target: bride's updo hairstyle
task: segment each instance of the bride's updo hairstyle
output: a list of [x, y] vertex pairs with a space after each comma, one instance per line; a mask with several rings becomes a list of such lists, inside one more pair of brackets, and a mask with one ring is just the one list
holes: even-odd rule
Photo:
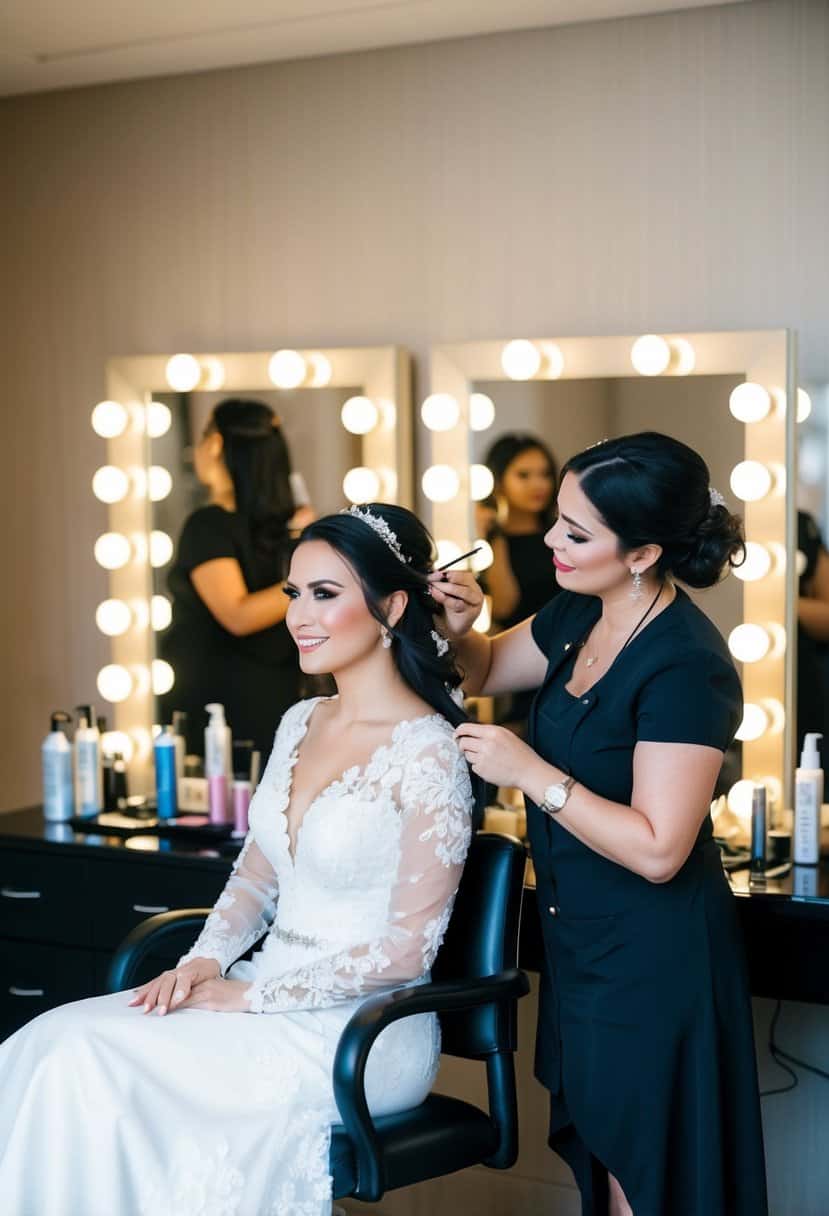
[[581, 489], [609, 529], [617, 535], [621, 554], [648, 544], [660, 545], [663, 551], [655, 568], [660, 577], [671, 576], [693, 588], [706, 588], [718, 583], [725, 572], [745, 561], [742, 519], [728, 510], [711, 486], [708, 467], [702, 457], [686, 444], [659, 432], [645, 432], [602, 441], [573, 457], [563, 466], [562, 479], [569, 471], [577, 477]]

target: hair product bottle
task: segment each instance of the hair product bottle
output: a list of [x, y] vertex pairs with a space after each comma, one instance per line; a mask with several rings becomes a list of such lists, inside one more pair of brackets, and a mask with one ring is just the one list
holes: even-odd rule
[[231, 771], [231, 738], [229, 726], [225, 721], [223, 704], [211, 703], [205, 707], [210, 716], [205, 732], [205, 773], [208, 784], [208, 806], [210, 821], [214, 823], [224, 823], [228, 821], [229, 805], [228, 800]]
[[102, 772], [99, 759], [100, 751], [100, 736], [93, 716], [91, 706], [78, 706], [79, 720], [74, 739], [75, 769], [75, 797], [78, 816], [92, 817], [99, 813], [102, 808], [101, 788], [102, 784]]
[[64, 729], [71, 721], [71, 716], [63, 711], [54, 711], [51, 716], [51, 728], [42, 745], [43, 809], [44, 818], [53, 821], [65, 821], [73, 817], [74, 799], [72, 765], [72, 747]]
[[815, 865], [819, 862], [821, 808], [823, 797], [824, 775], [820, 765], [818, 742], [823, 736], [819, 733], [806, 733], [800, 763], [796, 771], [793, 858], [796, 865]]

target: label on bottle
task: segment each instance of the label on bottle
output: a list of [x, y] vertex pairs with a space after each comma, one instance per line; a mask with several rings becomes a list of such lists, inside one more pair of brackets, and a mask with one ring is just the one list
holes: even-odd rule
[[796, 779], [793, 853], [794, 863], [815, 865], [819, 859], [820, 831], [820, 812], [822, 796], [822, 783], [820, 773], [801, 776]]

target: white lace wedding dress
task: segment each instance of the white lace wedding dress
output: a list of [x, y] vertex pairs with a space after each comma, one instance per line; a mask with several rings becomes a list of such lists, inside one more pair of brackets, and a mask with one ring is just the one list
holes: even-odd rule
[[[253, 1014], [182, 1010], [161, 1017], [128, 1007], [125, 993], [79, 1001], [41, 1015], [0, 1046], [0, 1208], [5, 1216], [328, 1216], [331, 1210], [330, 1125], [340, 1120], [332, 1092], [332, 1061], [341, 1030], [366, 994], [426, 978], [448, 922], [470, 838], [471, 792], [468, 771], [446, 720], [436, 714], [400, 723], [365, 766], [351, 768], [314, 798], [297, 826], [290, 818], [292, 770], [316, 700], [300, 702], [285, 714], [262, 780], [251, 804], [250, 833], [223, 893], [189, 955], [216, 958], [229, 978], [249, 980]], [[380, 1036], [370, 1056], [365, 1079], [370, 1108], [377, 1115], [418, 1105], [431, 1088], [439, 1060], [439, 1029], [433, 1014], [396, 1022]], [[232, 962], [264, 933], [264, 941], [249, 962]]]

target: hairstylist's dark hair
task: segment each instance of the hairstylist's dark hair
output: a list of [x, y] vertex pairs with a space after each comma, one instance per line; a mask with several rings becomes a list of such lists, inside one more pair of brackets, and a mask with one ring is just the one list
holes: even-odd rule
[[285, 436], [271, 407], [257, 400], [240, 398], [227, 398], [214, 408], [207, 430], [216, 430], [222, 436], [224, 460], [233, 483], [237, 512], [249, 520], [255, 549], [264, 556], [275, 557], [286, 549], [288, 539], [286, 525], [296, 509], [290, 483], [291, 463]]
[[[401, 561], [382, 537], [366, 522], [347, 512], [324, 516], [308, 525], [301, 533], [298, 544], [314, 540], [326, 542], [347, 561], [360, 581], [368, 608], [377, 621], [388, 627], [392, 640], [391, 652], [402, 677], [414, 692], [455, 726], [469, 719], [450, 693], [461, 685], [463, 677], [456, 664], [454, 651], [450, 644], [441, 655], [432, 633], [435, 628], [434, 618], [443, 616], [443, 608], [431, 597], [427, 575], [433, 571], [436, 549], [428, 531], [412, 512], [400, 506], [381, 503], [370, 503], [361, 508], [384, 520], [395, 536], [406, 561]], [[408, 601], [402, 616], [393, 627], [388, 626], [382, 601], [399, 589], [408, 593]], [[471, 773], [478, 819], [482, 813], [485, 789], [484, 783]]]
[[655, 570], [662, 576], [669, 574], [693, 588], [706, 588], [718, 582], [725, 568], [740, 565], [745, 558], [742, 519], [723, 506], [712, 502], [709, 469], [700, 455], [687, 445], [659, 432], [645, 432], [602, 441], [568, 460], [562, 470], [562, 479], [569, 471], [579, 478], [580, 487], [611, 531], [617, 535], [622, 553], [649, 544], [657, 544], [663, 549]]
[[545, 531], [551, 526], [554, 520], [554, 504], [558, 478], [557, 461], [551, 450], [543, 440], [531, 433], [511, 432], [502, 435], [492, 443], [486, 454], [484, 462], [493, 474], [496, 491], [508, 468], [517, 457], [528, 451], [537, 450], [544, 456], [549, 464], [552, 484], [549, 505], [540, 513], [540, 521]]

